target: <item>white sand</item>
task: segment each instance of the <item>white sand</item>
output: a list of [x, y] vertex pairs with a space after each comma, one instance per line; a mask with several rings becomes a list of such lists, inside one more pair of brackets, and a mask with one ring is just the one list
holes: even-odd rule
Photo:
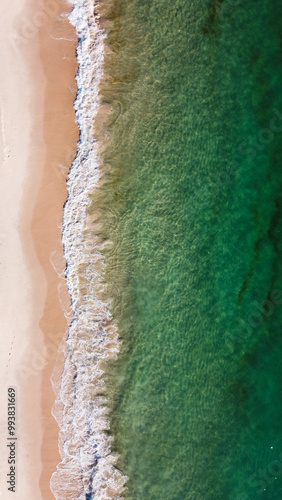
[[[51, 40], [49, 32], [63, 3], [59, 0], [32, 1], [26, 0], [15, 0], [0, 5], [0, 157], [0, 370], [1, 375], [0, 404], [0, 499], [33, 500], [48, 500], [54, 498], [49, 489], [49, 478], [58, 460], [57, 437], [57, 425], [51, 415], [51, 408], [55, 397], [51, 388], [50, 378], [56, 357], [56, 348], [66, 328], [66, 321], [57, 296], [57, 286], [60, 281], [50, 262], [51, 253], [56, 250], [60, 259], [61, 247], [56, 248], [60, 235], [59, 225], [66, 194], [65, 181], [59, 167], [66, 155], [69, 167], [71, 152], [70, 144], [64, 146], [64, 136], [56, 143], [61, 117], [54, 112], [50, 117], [49, 109], [57, 109], [56, 103], [44, 111], [48, 78], [42, 54], [49, 64], [48, 39], [50, 44], [61, 43]], [[17, 401], [16, 435], [17, 439], [16, 472], [16, 490], [14, 494], [8, 491], [7, 475], [10, 470], [8, 462], [7, 389], [11, 386], [16, 389]], [[57, 96], [62, 102], [61, 115], [65, 110], [72, 125], [64, 133], [69, 135], [73, 151], [77, 137], [74, 132], [71, 90], [65, 98], [67, 86], [63, 82]], [[63, 54], [69, 55], [67, 50], [61, 49], [53, 70], [64, 72], [63, 61]], [[68, 66], [67, 83], [74, 84], [74, 65]], [[39, 40], [40, 32], [45, 38], [45, 49], [40, 50]], [[46, 350], [51, 344], [53, 349], [49, 357]], [[57, 49], [54, 45], [50, 53], [56, 54]], [[57, 338], [55, 343], [49, 339], [53, 336]]]
[[[0, 436], [1, 462], [0, 497], [4, 499], [10, 498], [7, 481], [9, 448], [7, 448], [7, 387], [14, 386], [17, 392], [17, 411], [16, 434], [17, 438], [16, 475], [17, 488], [12, 497], [20, 500], [40, 498], [39, 481], [34, 481], [34, 476], [39, 478], [42, 465], [40, 458], [41, 434], [40, 417], [41, 413], [40, 400], [36, 395], [40, 389], [40, 379], [33, 377], [25, 382], [24, 377], [19, 376], [19, 367], [29, 368], [30, 358], [26, 353], [31, 351], [31, 340], [35, 334], [42, 343], [42, 334], [38, 326], [35, 333], [33, 324], [37, 321], [34, 317], [31, 279], [23, 253], [22, 242], [19, 233], [19, 226], [26, 215], [22, 211], [21, 202], [25, 180], [29, 173], [29, 166], [28, 162], [31, 130], [31, 113], [30, 109], [31, 87], [25, 63], [20, 53], [11, 42], [14, 31], [13, 23], [15, 18], [24, 7], [24, 0], [17, 0], [16, 2], [2, 3], [0, 7], [0, 59], [1, 63], [0, 96], [1, 139], [0, 148], [1, 159], [0, 170], [0, 330], [1, 340], [0, 361], [2, 386], [0, 392], [1, 423]], [[32, 432], [28, 432], [25, 419], [23, 417], [26, 396], [29, 391], [36, 397], [31, 396], [33, 420]], [[42, 278], [42, 284], [36, 305], [38, 318], [42, 315], [46, 291], [46, 282]], [[34, 265], [39, 267], [38, 261], [34, 253]], [[43, 276], [43, 271], [39, 268], [37, 272]]]

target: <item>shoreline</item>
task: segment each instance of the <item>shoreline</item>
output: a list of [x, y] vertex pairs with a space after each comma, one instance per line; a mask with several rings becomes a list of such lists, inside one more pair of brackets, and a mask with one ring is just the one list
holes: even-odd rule
[[[75, 74], [77, 69], [76, 52], [77, 37], [66, 16], [71, 10], [69, 3], [64, 0], [56, 0], [46, 21], [38, 31], [39, 58], [46, 87], [44, 92], [38, 87], [38, 96], [42, 101], [43, 128], [42, 138], [46, 146], [44, 165], [39, 153], [33, 155], [35, 163], [42, 161], [43, 173], [32, 215], [31, 226], [31, 235], [39, 263], [44, 272], [47, 287], [43, 313], [40, 318], [39, 326], [43, 334], [44, 346], [39, 360], [41, 381], [41, 412], [42, 442], [40, 451], [42, 467], [39, 483], [42, 498], [46, 500], [54, 498], [50, 488], [50, 478], [60, 460], [58, 444], [58, 425], [52, 414], [56, 396], [54, 384], [58, 385], [64, 362], [60, 347], [66, 337], [68, 322], [66, 317], [70, 311], [70, 302], [63, 273], [65, 266], [63, 251], [61, 230], [64, 204], [67, 198], [66, 178], [76, 152], [79, 133], [74, 112], [73, 104], [76, 93]], [[34, 66], [30, 69], [36, 82], [38, 68]], [[33, 131], [35, 136], [37, 124], [35, 119]], [[32, 184], [30, 190], [27, 197], [32, 195]], [[36, 296], [36, 287], [33, 292]]]
[[[103, 62], [107, 48], [104, 42], [105, 33], [99, 22], [98, 1], [93, 12], [92, 1], [86, 0], [80, 5], [64, 0], [21, 0], [21, 5], [12, 14], [7, 34], [11, 46], [7, 56], [7, 67], [15, 72], [6, 79], [10, 108], [3, 114], [4, 93], [0, 91], [0, 105], [4, 164], [14, 156], [11, 176], [6, 178], [3, 171], [2, 201], [4, 213], [13, 213], [13, 239], [6, 244], [6, 235], [0, 227], [0, 265], [7, 264], [4, 286], [8, 288], [4, 302], [0, 307], [5, 322], [1, 325], [7, 336], [1, 356], [2, 367], [8, 358], [6, 382], [17, 389], [17, 433], [19, 445], [17, 451], [15, 499], [48, 500], [67, 498], [78, 500], [82, 481], [70, 482], [75, 475], [73, 462], [68, 460], [63, 448], [64, 418], [68, 418], [73, 402], [70, 398], [76, 375], [80, 376], [82, 401], [89, 399], [92, 413], [88, 419], [88, 403], [83, 408], [85, 419], [81, 429], [87, 435], [91, 426], [90, 437], [83, 452], [90, 465], [90, 472], [80, 463], [84, 492], [101, 491], [113, 498], [121, 497], [126, 480], [114, 466], [117, 458], [111, 451], [112, 436], [108, 436], [108, 423], [102, 400], [95, 396], [104, 390], [104, 363], [117, 355], [119, 343], [116, 326], [113, 321], [109, 308], [110, 303], [100, 275], [104, 265], [102, 254], [103, 244], [92, 235], [97, 223], [94, 214], [89, 215], [90, 195], [99, 184], [105, 167], [100, 160], [100, 154], [108, 140], [105, 125], [110, 108], [99, 100], [99, 85], [104, 77]], [[79, 347], [88, 330], [81, 307], [87, 278], [82, 272], [87, 260], [92, 270], [92, 283], [89, 290], [88, 305], [92, 327], [88, 341], [94, 354], [87, 349], [88, 375], [84, 380], [84, 367], [80, 359], [81, 348], [77, 350], [77, 360], [70, 366], [70, 349]], [[82, 48], [78, 43], [81, 25], [74, 27], [66, 16], [74, 6], [84, 12], [91, 22], [85, 24], [90, 46]], [[66, 260], [71, 254], [63, 254], [62, 229], [66, 229], [67, 214], [72, 192], [74, 205], [70, 208], [72, 223], [78, 221], [83, 229], [81, 234], [76, 233], [78, 226], [70, 226], [68, 235], [64, 232], [64, 244], [71, 252], [82, 243], [87, 245], [79, 258]], [[66, 285], [65, 274], [66, 264], [69, 276], [72, 263], [75, 269], [73, 277], [81, 279], [78, 304], [73, 294], [73, 282]], [[77, 92], [79, 80], [77, 54], [80, 50], [80, 57], [89, 57], [87, 70]], [[81, 321], [77, 337], [65, 342], [74, 313]], [[66, 182], [71, 165], [75, 169], [75, 158], [81, 164], [79, 185], [73, 184], [73, 179], [68, 178], [68, 194]], [[79, 452], [81, 435], [71, 435], [75, 423], [71, 420], [66, 448], [74, 446]], [[58, 472], [63, 474], [62, 492], [51, 489], [50, 478], [55, 485]], [[3, 412], [1, 419], [3, 449], [5, 450], [6, 417]], [[65, 244], [75, 228], [77, 240], [73, 248]], [[4, 482], [7, 466], [6, 455], [1, 458]], [[1, 391], [2, 408], [6, 408], [6, 393]], [[80, 189], [84, 192], [83, 208], [80, 212]], [[15, 103], [11, 85], [15, 80]], [[82, 109], [84, 125], [78, 120]], [[80, 100], [80, 91], [85, 90], [84, 100]], [[9, 129], [4, 128], [9, 113]], [[74, 418], [80, 419], [80, 406]], [[85, 164], [84, 154], [90, 155]], [[65, 366], [66, 377], [61, 378]], [[92, 453], [93, 445], [96, 450], [94, 458]], [[10, 60], [17, 62], [15, 69]], [[96, 360], [92, 368], [93, 355]]]
[[108, 243], [101, 240], [95, 233], [98, 223], [97, 214], [90, 214], [91, 196], [100, 184], [103, 173], [100, 154], [107, 139], [104, 123], [110, 109], [100, 101], [100, 84], [104, 76], [105, 39], [106, 35], [97, 22], [97, 4], [93, 7], [92, 1], [84, 0], [78, 4], [73, 2], [74, 7], [69, 20], [76, 28], [79, 42], [77, 46], [78, 71], [76, 77], [78, 92], [74, 103], [80, 134], [77, 153], [68, 177], [68, 200], [64, 207], [63, 224], [63, 240], [65, 256], [67, 264], [67, 281], [73, 312], [73, 320], [68, 331], [66, 355], [60, 389], [57, 400], [58, 410], [57, 419], [60, 425], [59, 442], [62, 459], [51, 479], [51, 488], [57, 500], [61, 500], [66, 497], [70, 500], [82, 500], [95, 495], [95, 498], [121, 498], [126, 478], [115, 467], [117, 457], [111, 450], [113, 436], [109, 435], [109, 424], [106, 413], [107, 394], [105, 394], [105, 363], [110, 359], [115, 359], [119, 350], [119, 343], [117, 329], [110, 312], [110, 302], [103, 278], [104, 261], [103, 250]]

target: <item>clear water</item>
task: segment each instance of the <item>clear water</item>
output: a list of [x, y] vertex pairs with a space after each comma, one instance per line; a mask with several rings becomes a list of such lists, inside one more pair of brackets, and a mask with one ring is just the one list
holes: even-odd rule
[[282, 131], [281, 64], [281, 2], [219, 1], [115, 0], [108, 6], [108, 44], [114, 52], [106, 58], [105, 68], [109, 78], [101, 87], [103, 99], [114, 107], [108, 123], [111, 140], [102, 158], [112, 168], [105, 174], [103, 186], [92, 195], [92, 210], [100, 206], [102, 228], [100, 236], [113, 242], [110, 250], [105, 250], [106, 268], [105, 276], [113, 302], [112, 311], [123, 344], [117, 361], [109, 365], [107, 390], [111, 433], [114, 437], [114, 449], [120, 456], [117, 466], [128, 479], [125, 498], [129, 500], [234, 500], [282, 498], [281, 399], [282, 340], [281, 333], [282, 301], [281, 248], [281, 137]]

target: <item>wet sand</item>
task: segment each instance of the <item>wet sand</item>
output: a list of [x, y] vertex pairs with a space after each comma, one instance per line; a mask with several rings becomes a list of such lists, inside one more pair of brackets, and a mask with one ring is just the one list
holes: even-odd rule
[[[0, 88], [1, 134], [0, 241], [0, 315], [1, 345], [0, 364], [5, 380], [1, 392], [1, 473], [0, 498], [8, 498], [6, 476], [9, 471], [7, 441], [7, 386], [15, 386], [17, 397], [17, 422], [16, 491], [14, 498], [23, 500], [54, 499], [49, 485], [50, 477], [60, 459], [58, 448], [58, 426], [51, 413], [55, 395], [50, 381], [57, 356], [58, 348], [67, 331], [67, 322], [61, 303], [67, 312], [70, 305], [63, 277], [58, 275], [64, 268], [61, 240], [61, 226], [63, 205], [66, 199], [66, 176], [75, 153], [78, 133], [73, 106], [76, 90], [75, 82], [76, 60], [75, 53], [76, 39], [73, 27], [60, 14], [70, 9], [66, 2], [54, 0], [25, 2], [18, 0], [16, 5], [7, 10], [1, 9], [1, 79]], [[62, 354], [61, 363], [57, 363], [55, 381], [59, 378], [63, 360]]]

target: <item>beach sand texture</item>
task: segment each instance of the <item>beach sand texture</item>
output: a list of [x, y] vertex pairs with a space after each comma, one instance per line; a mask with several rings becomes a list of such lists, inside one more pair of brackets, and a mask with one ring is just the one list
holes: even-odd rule
[[[8, 463], [9, 450], [7, 446], [7, 412], [8, 386], [16, 389], [16, 492], [13, 498], [24, 500], [42, 499], [46, 500], [54, 498], [49, 485], [50, 477], [59, 460], [58, 443], [58, 426], [50, 413], [56, 397], [50, 382], [59, 347], [67, 329], [67, 313], [69, 309], [69, 298], [62, 274], [64, 263], [61, 241], [61, 226], [63, 205], [66, 199], [66, 176], [75, 154], [78, 133], [73, 106], [76, 90], [75, 82], [76, 60], [75, 54], [76, 40], [75, 31], [66, 18], [66, 13], [71, 8], [66, 2], [57, 0], [31, 1], [18, 0], [8, 6], [1, 5], [0, 55], [1, 65], [0, 92], [0, 118], [1, 122], [0, 149], [1, 158], [0, 173], [0, 323], [1, 340], [0, 363], [2, 376], [1, 401], [1, 467], [0, 498], [8, 498], [7, 474], [10, 470]], [[61, 365], [57, 363], [54, 381], [58, 380]]]

